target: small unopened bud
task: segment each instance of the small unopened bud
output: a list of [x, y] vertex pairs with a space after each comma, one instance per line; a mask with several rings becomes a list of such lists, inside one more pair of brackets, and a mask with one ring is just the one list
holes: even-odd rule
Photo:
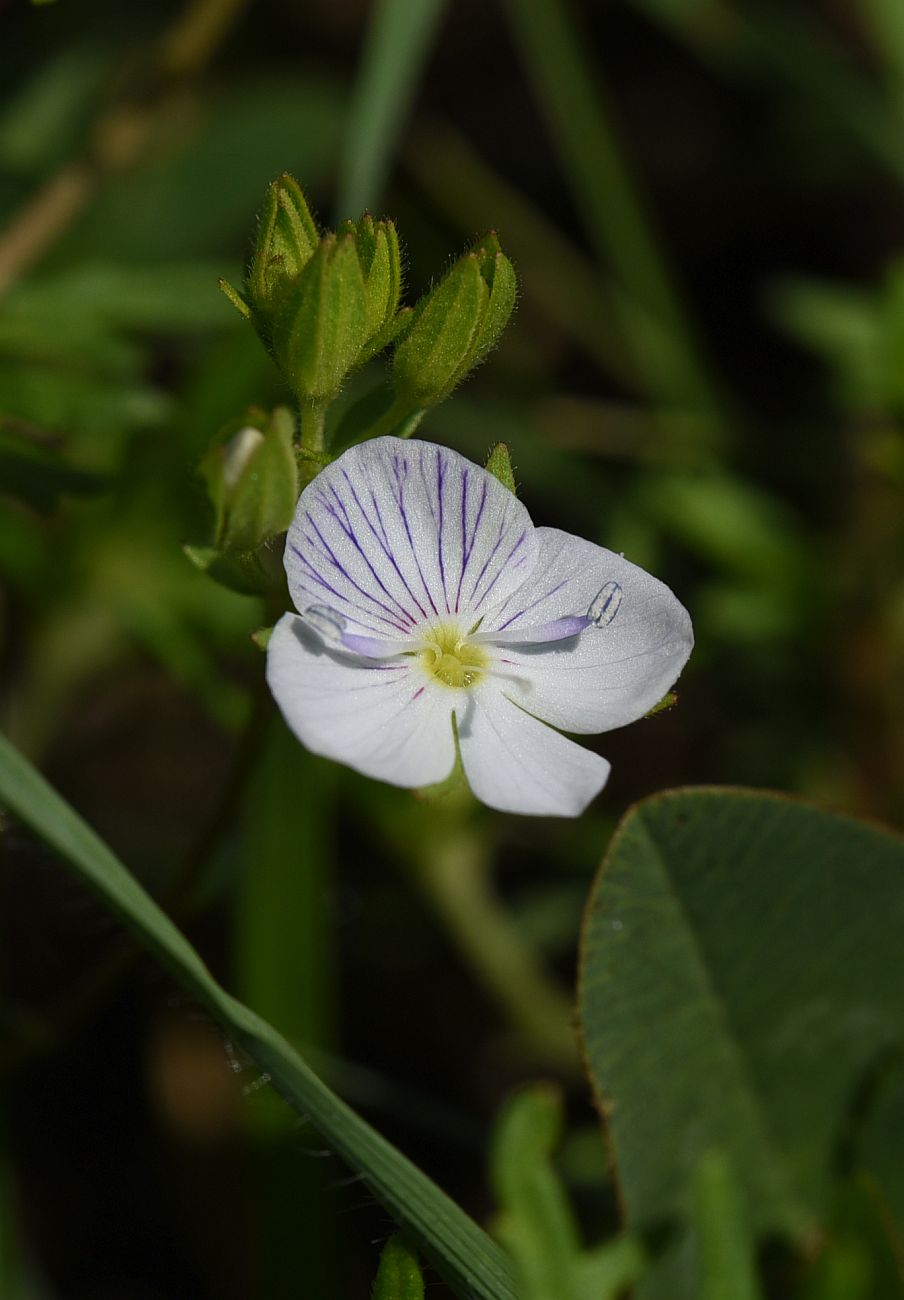
[[252, 306], [264, 319], [277, 311], [305, 266], [313, 255], [319, 240], [319, 235], [300, 186], [289, 174], [285, 173], [270, 185], [262, 213], [254, 252], [248, 272], [246, 286]]
[[273, 336], [274, 354], [298, 398], [316, 402], [335, 397], [349, 371], [355, 366], [369, 335], [367, 289], [353, 234], [325, 235], [293, 286], [282, 311], [274, 323]]
[[263, 430], [248, 426], [223, 443], [214, 447], [201, 466], [215, 512], [214, 545], [218, 551], [234, 554], [253, 551], [287, 528], [292, 519], [299, 491], [297, 468], [293, 445], [293, 423], [287, 409], [277, 408]]
[[300, 186], [287, 172], [270, 184], [260, 217], [254, 252], [246, 275], [244, 296], [222, 278], [218, 282], [222, 291], [241, 314], [253, 322], [265, 343], [269, 344], [273, 316], [279, 309], [291, 287], [313, 254], [319, 239], [317, 229]]
[[495, 235], [491, 234], [476, 248], [459, 258], [439, 285], [418, 303], [403, 338], [396, 349], [393, 370], [398, 394], [415, 406], [426, 407], [443, 400], [487, 354], [497, 342], [514, 307], [517, 294], [517, 283], [512, 265], [501, 251]]
[[400, 323], [397, 314], [402, 287], [402, 266], [398, 237], [392, 221], [375, 222], [366, 213], [357, 226], [357, 248], [365, 281], [368, 321], [368, 338], [357, 359], [359, 365], [377, 353], [390, 342]]

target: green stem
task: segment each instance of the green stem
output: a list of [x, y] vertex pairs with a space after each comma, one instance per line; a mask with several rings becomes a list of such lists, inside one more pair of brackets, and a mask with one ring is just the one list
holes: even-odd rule
[[322, 458], [326, 449], [325, 444], [325, 422], [329, 401], [323, 400], [317, 402], [302, 402], [299, 409], [300, 429], [300, 446], [303, 451], [318, 458]]
[[501, 905], [492, 887], [488, 853], [479, 835], [464, 826], [456, 831], [448, 827], [443, 835], [427, 843], [416, 865], [416, 878], [428, 900], [454, 940], [466, 962], [547, 1065], [570, 1074], [579, 1072], [578, 1050], [572, 1026], [573, 1014], [571, 999], [550, 978]]

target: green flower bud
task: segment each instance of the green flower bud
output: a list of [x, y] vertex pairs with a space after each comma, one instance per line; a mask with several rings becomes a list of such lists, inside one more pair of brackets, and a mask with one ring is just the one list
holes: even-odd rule
[[369, 336], [358, 358], [359, 365], [377, 353], [390, 342], [398, 326], [397, 314], [402, 287], [402, 267], [398, 237], [392, 221], [375, 222], [366, 213], [357, 226], [357, 246], [365, 281], [367, 304]]
[[344, 233], [339, 235], [326, 234], [295, 282], [273, 327], [274, 354], [298, 398], [319, 403], [336, 395], [349, 371], [355, 367], [369, 336], [368, 292], [354, 234]]
[[214, 546], [218, 552], [234, 555], [255, 551], [271, 538], [285, 531], [292, 519], [299, 492], [298, 474], [293, 443], [294, 428], [291, 414], [284, 408], [277, 408], [263, 430], [249, 426], [241, 430], [224, 443], [214, 447], [201, 466], [215, 513]]
[[496, 235], [491, 233], [479, 246], [461, 257], [438, 286], [419, 302], [403, 337], [396, 349], [393, 368], [395, 384], [399, 396], [414, 406], [427, 407], [445, 399], [496, 344], [515, 305], [517, 286], [514, 269], [499, 247]]
[[223, 279], [218, 280], [220, 288], [244, 318], [253, 320], [264, 342], [269, 345], [272, 318], [317, 246], [319, 235], [300, 186], [287, 172], [271, 183], [260, 217], [255, 249], [245, 279], [245, 297]]
[[266, 319], [279, 309], [289, 290], [313, 255], [319, 241], [319, 236], [302, 191], [297, 182], [287, 172], [270, 184], [261, 216], [256, 244], [246, 279], [247, 294], [253, 307], [262, 319]]

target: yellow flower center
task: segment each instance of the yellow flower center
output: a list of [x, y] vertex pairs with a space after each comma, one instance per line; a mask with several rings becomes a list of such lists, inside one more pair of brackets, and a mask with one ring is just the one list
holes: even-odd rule
[[454, 688], [466, 688], [475, 685], [482, 676], [481, 670], [489, 661], [489, 657], [481, 646], [470, 643], [458, 627], [451, 625], [443, 625], [433, 628], [427, 638], [429, 647], [420, 654], [421, 663], [427, 672], [445, 685]]

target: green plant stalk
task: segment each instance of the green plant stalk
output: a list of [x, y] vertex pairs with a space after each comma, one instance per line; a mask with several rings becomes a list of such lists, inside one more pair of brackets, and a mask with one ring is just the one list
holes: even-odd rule
[[551, 980], [493, 892], [487, 851], [479, 835], [468, 827], [450, 828], [426, 843], [414, 862], [415, 878], [472, 971], [521, 1032], [544, 1064], [571, 1075], [580, 1072], [576, 1039], [572, 1028], [573, 1012], [571, 1001]]
[[326, 414], [330, 402], [302, 402], [299, 407], [300, 448], [310, 456], [322, 458], [326, 449], [325, 428]]
[[337, 220], [356, 215], [364, 208], [378, 206], [397, 138], [430, 50], [432, 38], [445, 7], [445, 0], [376, 0], [349, 112], [345, 153], [340, 170]]
[[721, 397], [695, 342], [695, 336], [643, 202], [601, 98], [599, 75], [589, 72], [577, 34], [570, 25], [562, 0], [505, 0], [510, 23], [561, 156], [563, 166], [592, 241], [601, 259], [613, 266], [626, 291], [620, 303], [621, 324], [637, 363], [646, 376], [650, 398], [666, 405], [686, 407], [711, 415], [710, 438], [715, 446], [725, 434]]
[[[337, 767], [307, 753], [270, 710], [267, 738], [243, 806], [243, 870], [234, 915], [237, 980], [242, 1001], [254, 1006], [296, 1046], [328, 1047], [334, 1038], [335, 989], [331, 916], [327, 901], [334, 863], [333, 834]], [[336, 1233], [332, 1187], [335, 1176], [322, 1162], [297, 1160], [297, 1118], [267, 1089], [248, 1108], [253, 1176], [256, 1182], [257, 1240], [263, 1256], [260, 1269], [264, 1294], [278, 1295], [281, 1277], [302, 1275], [312, 1294], [329, 1295], [335, 1290]], [[308, 1207], [299, 1219], [298, 1205]]]
[[225, 1030], [269, 1078], [276, 1091], [311, 1124], [363, 1180], [454, 1289], [472, 1294], [479, 1300], [518, 1300], [509, 1260], [497, 1245], [432, 1181], [343, 1102], [317, 1076], [287, 1041], [260, 1017], [233, 997], [216, 981], [195, 950], [105, 844], [13, 746], [0, 735], [0, 801], [60, 853], [86, 885], [97, 893]]

